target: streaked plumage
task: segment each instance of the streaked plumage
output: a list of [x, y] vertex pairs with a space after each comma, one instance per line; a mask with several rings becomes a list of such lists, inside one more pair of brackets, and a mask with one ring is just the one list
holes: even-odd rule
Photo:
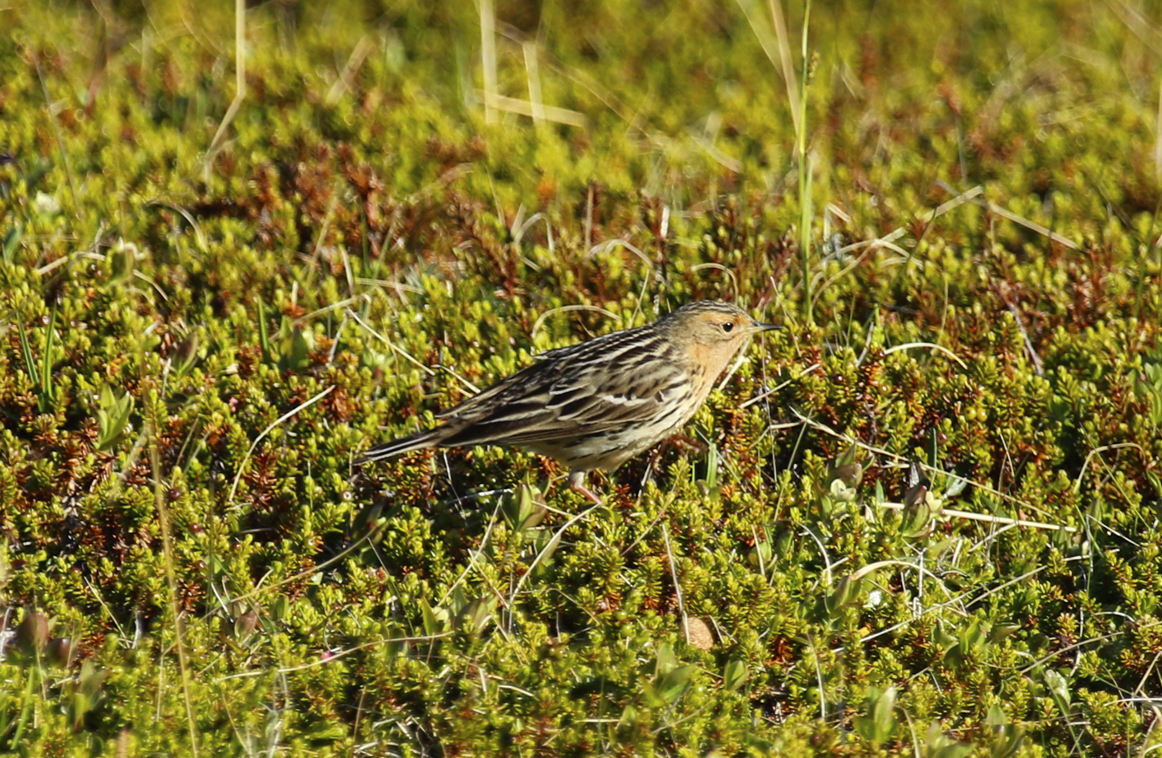
[[576, 345], [548, 351], [529, 366], [453, 408], [436, 415], [443, 422], [435, 428], [372, 447], [356, 462], [367, 463], [422, 448], [485, 445], [517, 446], [555, 459], [570, 467], [569, 486], [598, 503], [599, 499], [584, 486], [585, 474], [594, 469], [611, 470], [679, 430], [701, 406], [715, 381], [752, 334], [779, 327], [758, 322], [734, 305], [716, 301], [702, 301], [685, 305], [651, 325], [611, 333]]

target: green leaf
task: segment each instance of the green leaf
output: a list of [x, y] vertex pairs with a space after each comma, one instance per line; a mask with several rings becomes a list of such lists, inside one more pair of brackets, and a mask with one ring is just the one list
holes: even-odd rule
[[731, 659], [725, 666], [723, 678], [724, 688], [728, 691], [735, 691], [748, 681], [749, 673], [746, 663], [738, 659]]
[[23, 234], [23, 224], [18, 222], [6, 233], [3, 245], [3, 261], [7, 264], [11, 264], [21, 241]]
[[894, 714], [897, 692], [896, 687], [890, 687], [882, 691], [877, 688], [872, 688], [866, 698], [864, 714], [854, 719], [854, 727], [859, 734], [877, 747], [881, 745], [891, 737], [897, 726], [897, 720]]
[[991, 738], [988, 744], [990, 758], [1009, 758], [1016, 754], [1024, 739], [1024, 731], [1021, 727], [1010, 724], [1005, 713], [999, 706], [995, 704], [989, 707], [985, 722], [992, 732]]
[[124, 284], [132, 278], [136, 265], [138, 249], [135, 245], [120, 240], [111, 248], [107, 254], [110, 270], [111, 280], [115, 283]]
[[98, 413], [99, 431], [97, 446], [99, 450], [108, 450], [121, 438], [127, 427], [136, 402], [130, 394], [126, 393], [119, 397], [115, 396], [110, 386], [104, 385], [100, 396]]
[[945, 477], [952, 479], [951, 483], [944, 490], [944, 499], [947, 500], [955, 498], [961, 494], [966, 488], [969, 483], [967, 479], [960, 477]]
[[690, 678], [698, 667], [694, 665], [687, 665], [673, 668], [657, 677], [651, 682], [647, 682], [643, 689], [648, 704], [655, 708], [674, 704], [682, 695], [690, 684]]
[[16, 319], [21, 346], [25, 364], [26, 372], [31, 382], [35, 385], [37, 381], [37, 374], [27, 333], [23, 323], [20, 319]]
[[272, 359], [272, 350], [269, 335], [265, 308], [265, 304], [261, 296], [256, 297], [257, 304], [260, 345], [262, 351], [263, 361], [269, 363]]
[[854, 500], [854, 492], [862, 480], [864, 470], [862, 464], [855, 459], [858, 451], [855, 446], [850, 446], [832, 460], [829, 466], [827, 475], [830, 480], [829, 490], [834, 494], [836, 491], [852, 493], [847, 501]]
[[1049, 691], [1051, 697], [1061, 714], [1067, 717], [1070, 711], [1071, 697], [1067, 680], [1059, 673], [1056, 670], [1050, 669], [1045, 672], [1043, 679], [1044, 682]]
[[426, 599], [420, 599], [419, 604], [422, 616], [425, 634], [429, 636], [434, 636], [440, 634], [446, 630], [449, 619], [447, 610], [440, 608], [434, 608], [428, 603]]
[[933, 519], [942, 509], [942, 504], [933, 494], [926, 483], [919, 483], [910, 488], [905, 494], [902, 513], [901, 533], [906, 537], [913, 539], [927, 537], [931, 532]]
[[927, 733], [921, 754], [927, 758], [962, 758], [971, 754], [973, 747], [959, 744], [945, 734], [938, 723], [933, 723]]
[[540, 502], [541, 494], [537, 488], [523, 483], [516, 492], [505, 496], [502, 505], [503, 513], [514, 531], [522, 532], [535, 527], [542, 521], [547, 511]]
[[477, 598], [467, 603], [457, 615], [455, 620], [457, 629], [462, 629], [473, 634], [480, 634], [489, 624], [495, 620], [495, 613], [498, 603], [498, 599], [494, 594], [486, 597]]
[[708, 446], [706, 458], [707, 471], [705, 481], [706, 490], [712, 491], [716, 489], [718, 485], [719, 456], [716, 444], [712, 442]]
[[[310, 365], [310, 355], [314, 348], [314, 332], [305, 330], [295, 324], [290, 330], [291, 335], [284, 354], [285, 368], [295, 371], [302, 371]], [[284, 322], [289, 322], [290, 318], [284, 318]]]
[[829, 613], [833, 613], [846, 606], [858, 603], [862, 590], [864, 577], [854, 577], [854, 575], [848, 575], [840, 579], [833, 592], [827, 599], [826, 606]]
[[81, 671], [73, 693], [72, 714], [72, 726], [74, 730], [80, 729], [83, 725], [86, 715], [94, 710], [104, 697], [102, 690], [105, 681], [110, 673], [108, 669], [98, 669], [92, 660], [86, 660], [82, 665]]
[[52, 384], [53, 347], [57, 321], [58, 307], [54, 304], [45, 341], [45, 346], [42, 358], [40, 389], [40, 409], [43, 414], [50, 411], [54, 394]]

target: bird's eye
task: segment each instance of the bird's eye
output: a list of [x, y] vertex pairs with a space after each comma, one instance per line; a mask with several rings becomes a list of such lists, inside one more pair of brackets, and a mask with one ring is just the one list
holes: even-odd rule
[[723, 332], [729, 333], [733, 330], [734, 326], [734, 322], [725, 322], [722, 326]]

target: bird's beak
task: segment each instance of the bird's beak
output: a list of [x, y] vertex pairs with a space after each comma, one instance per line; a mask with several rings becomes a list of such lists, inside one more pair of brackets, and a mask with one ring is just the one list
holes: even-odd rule
[[756, 333], [774, 330], [780, 330], [785, 328], [783, 325], [757, 322], [752, 320], [752, 326], [751, 324], [752, 331]]

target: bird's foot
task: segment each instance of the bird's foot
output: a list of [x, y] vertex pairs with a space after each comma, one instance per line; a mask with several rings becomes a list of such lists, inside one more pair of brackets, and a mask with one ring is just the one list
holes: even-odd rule
[[568, 485], [570, 489], [581, 494], [596, 505], [600, 505], [603, 503], [602, 499], [585, 486], [585, 478], [586, 472], [582, 471], [571, 471], [568, 480]]
[[664, 439], [661, 444], [661, 450], [671, 446], [680, 449], [691, 450], [699, 454], [705, 454], [708, 449], [707, 445], [689, 436], [681, 434], [677, 434]]

